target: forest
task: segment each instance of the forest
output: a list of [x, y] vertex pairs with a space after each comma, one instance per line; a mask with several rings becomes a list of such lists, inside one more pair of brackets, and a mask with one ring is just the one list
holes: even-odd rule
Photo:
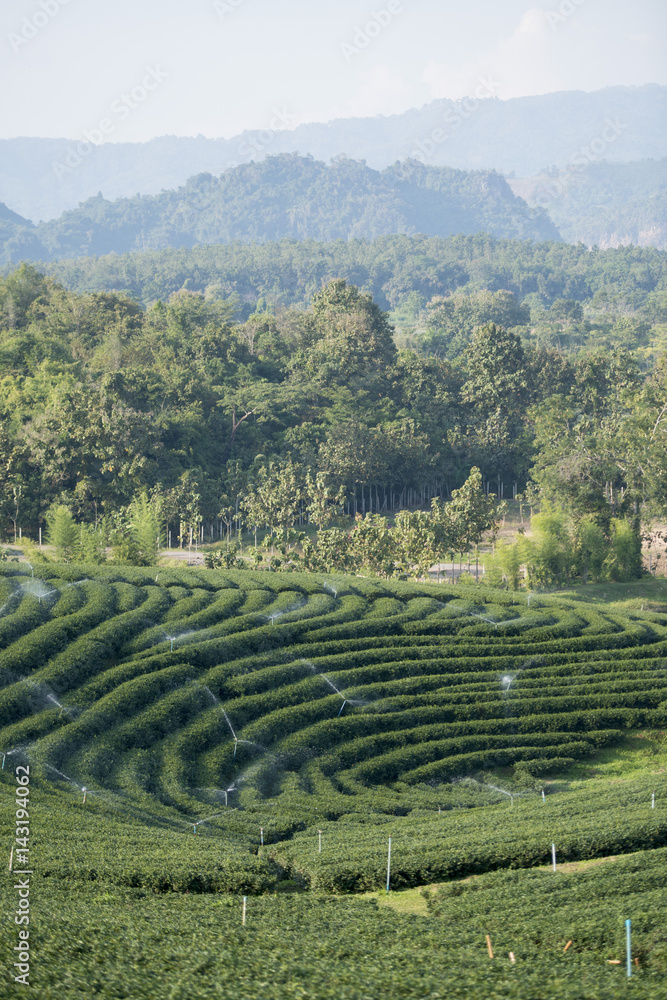
[[[502, 517], [501, 501], [518, 498], [541, 511], [543, 547], [533, 558], [535, 576], [546, 582], [583, 574], [631, 577], [641, 572], [641, 532], [667, 511], [667, 402], [665, 254], [635, 248], [594, 253], [548, 245], [561, 262], [554, 272], [551, 302], [507, 288], [479, 288], [483, 238], [466, 243], [479, 256], [466, 266], [479, 277], [453, 290], [439, 282], [423, 261], [424, 281], [417, 287], [403, 284], [404, 296], [390, 315], [368, 293], [341, 277], [322, 282], [305, 307], [258, 298], [244, 319], [237, 296], [182, 288], [146, 307], [123, 291], [74, 292], [26, 264], [0, 281], [2, 400], [2, 515], [5, 537], [38, 540], [44, 530], [61, 539], [65, 553], [99, 561], [114, 538], [117, 559], [143, 563], [159, 542], [228, 539], [243, 530], [268, 541], [278, 565], [305, 558], [305, 567], [347, 570], [363, 565], [386, 576], [424, 565], [449, 553], [471, 551]], [[538, 285], [546, 272], [544, 245], [524, 243], [523, 255]], [[500, 273], [511, 246], [491, 243], [486, 274]], [[321, 538], [304, 546], [298, 529], [317, 525]], [[382, 247], [399, 251], [390, 243], [366, 244], [368, 269]], [[416, 238], [412, 257], [394, 281], [407, 281], [422, 239]], [[258, 285], [258, 265], [247, 278]]]
[[48, 261], [65, 257], [245, 241], [279, 240], [283, 238], [329, 240], [357, 238], [372, 239], [381, 235], [422, 232], [436, 236], [485, 231], [497, 236], [559, 240], [559, 233], [542, 208], [531, 208], [513, 193], [505, 178], [493, 171], [467, 171], [427, 166], [414, 159], [397, 163], [381, 172], [341, 155], [329, 164], [295, 154], [281, 154], [225, 171], [218, 178], [208, 172], [194, 176], [178, 189], [109, 202], [100, 193], [56, 219], [34, 225], [5, 208], [0, 218], [0, 261], [8, 263], [24, 260]]

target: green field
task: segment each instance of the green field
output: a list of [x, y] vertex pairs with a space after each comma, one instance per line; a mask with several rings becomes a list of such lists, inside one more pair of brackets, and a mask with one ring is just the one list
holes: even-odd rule
[[[481, 588], [291, 574], [46, 565], [37, 580], [21, 565], [7, 564], [0, 575], [0, 737], [3, 833], [7, 857], [14, 842], [15, 774], [23, 767], [30, 775], [31, 985], [45, 998], [373, 998], [378, 997], [667, 998], [667, 739], [667, 610], [654, 594], [581, 591], [548, 597]], [[8, 970], [16, 940], [14, 876], [4, 879], [2, 948]], [[625, 921], [633, 921], [633, 976], [625, 970]], [[391, 894], [385, 892], [389, 837], [392, 843]], [[17, 995], [9, 973], [0, 996]]]

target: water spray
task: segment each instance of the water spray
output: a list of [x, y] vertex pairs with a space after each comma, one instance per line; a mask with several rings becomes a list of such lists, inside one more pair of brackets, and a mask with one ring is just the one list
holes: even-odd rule
[[487, 784], [486, 787], [490, 788], [510, 798], [512, 807], [514, 800], [514, 796], [512, 793], [505, 790], [497, 786], [491, 784]]
[[494, 628], [497, 632], [498, 623], [493, 620], [486, 617], [482, 615], [470, 612], [470, 616], [476, 617], [489, 623], [494, 624]]

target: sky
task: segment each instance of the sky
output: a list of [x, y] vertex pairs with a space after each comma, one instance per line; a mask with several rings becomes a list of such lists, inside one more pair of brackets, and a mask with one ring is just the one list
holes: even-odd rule
[[666, 32], [667, 4], [662, 0], [489, 0], [341, 0], [323, 4], [310, 0], [91, 0], [4, 0], [0, 14], [0, 83], [3, 95], [0, 137], [35, 136], [115, 142], [144, 141], [160, 135], [231, 137], [247, 129], [292, 128], [302, 123], [357, 116], [391, 115], [443, 98], [459, 99], [474, 93], [504, 99], [574, 89], [589, 91], [613, 85], [667, 84]]

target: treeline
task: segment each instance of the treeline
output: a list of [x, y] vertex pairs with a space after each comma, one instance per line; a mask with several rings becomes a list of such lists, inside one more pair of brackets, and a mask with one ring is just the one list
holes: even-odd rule
[[[516, 495], [530, 480], [545, 500], [563, 506], [577, 522], [595, 524], [611, 544], [615, 521], [625, 519], [638, 539], [641, 521], [667, 510], [667, 365], [640, 356], [611, 339], [601, 350], [567, 351], [523, 335], [534, 314], [507, 291], [441, 297], [428, 305], [435, 356], [397, 348], [389, 318], [368, 295], [338, 278], [316, 293], [308, 310], [258, 310], [244, 322], [235, 322], [230, 304], [185, 291], [146, 310], [128, 297], [111, 293], [73, 294], [26, 265], [0, 282], [0, 405], [1, 511], [6, 533], [37, 538], [53, 507], [66, 507], [76, 522], [97, 526], [105, 518], [122, 517], [144, 496], [159, 499], [164, 521], [181, 541], [231, 522], [270, 528], [272, 518], [249, 514], [247, 501], [264, 484], [264, 494], [298, 493], [296, 481], [316, 483], [347, 516], [384, 515], [395, 508], [429, 508], [433, 498], [447, 500], [479, 468], [481, 494]], [[548, 311], [554, 329], [574, 328], [585, 338], [584, 319], [573, 300], [562, 300]], [[643, 320], [627, 316], [620, 327], [626, 331]], [[294, 484], [280, 485], [287, 469], [293, 469]]]
[[604, 250], [589, 250], [582, 244], [495, 238], [482, 232], [472, 236], [435, 237], [399, 235], [381, 236], [371, 241], [359, 239], [324, 241], [286, 239], [279, 242], [227, 244], [78, 258], [49, 264], [48, 273], [71, 290], [80, 293], [112, 291], [125, 292], [148, 306], [182, 290], [203, 293], [207, 299], [231, 299], [244, 320], [263, 299], [275, 307], [305, 306], [327, 282], [341, 277], [371, 295], [381, 308], [389, 311], [411, 303], [416, 295], [424, 304], [440, 294], [509, 290], [523, 302], [530, 295], [535, 306], [548, 307], [557, 299], [573, 299], [598, 310], [608, 308], [622, 313], [650, 306], [655, 294], [667, 291], [667, 253], [633, 246]]
[[[492, 553], [479, 551], [482, 540], [494, 542], [508, 505], [484, 489], [480, 469], [473, 468], [467, 481], [444, 502], [434, 497], [428, 510], [398, 510], [392, 518], [376, 513], [345, 515], [345, 490], [334, 493], [321, 474], [315, 478], [289, 461], [260, 468], [255, 482], [247, 481], [234, 506], [221, 509], [217, 525], [225, 527], [226, 545], [205, 551], [205, 565], [209, 568], [259, 569], [373, 575], [385, 578], [428, 577], [434, 565], [439, 579], [455, 582], [484, 582], [496, 587], [553, 587], [575, 580], [627, 581], [642, 575], [641, 539], [630, 520], [611, 517], [606, 530], [592, 518], [574, 516], [547, 503], [542, 511], [531, 518], [531, 537], [494, 544]], [[115, 562], [142, 566], [155, 565], [165, 544], [191, 548], [199, 541], [213, 541], [223, 532], [212, 523], [205, 527], [192, 509], [190, 521], [177, 520], [173, 538], [169, 518], [181, 516], [165, 494], [156, 489], [150, 498], [144, 491], [124, 509], [93, 524], [77, 523], [66, 505], [56, 505], [48, 511], [46, 542], [53, 548], [56, 560], [103, 564], [110, 558]], [[534, 503], [538, 494], [531, 488], [526, 496], [519, 494], [519, 501]], [[244, 532], [254, 534], [254, 544], [243, 546]], [[31, 558], [49, 559], [40, 547]]]

